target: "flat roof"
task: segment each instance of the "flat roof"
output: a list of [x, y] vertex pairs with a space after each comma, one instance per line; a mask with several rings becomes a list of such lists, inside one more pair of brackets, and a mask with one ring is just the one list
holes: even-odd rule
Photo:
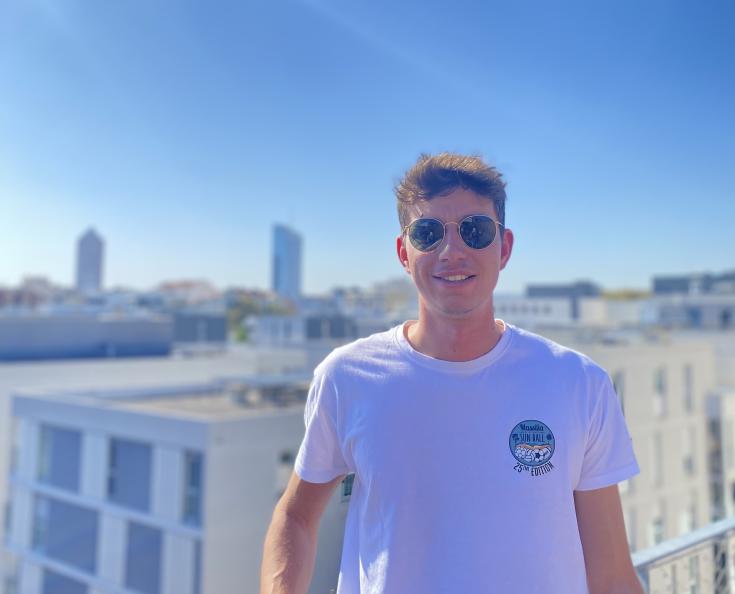
[[113, 405], [126, 410], [156, 414], [182, 416], [191, 416], [209, 419], [216, 419], [256, 415], [265, 412], [288, 409], [302, 410], [308, 393], [308, 383], [274, 387], [267, 391], [255, 389], [246, 391], [217, 392], [201, 394], [187, 394], [170, 397], [116, 400]]
[[87, 359], [0, 363], [0, 397], [14, 395], [49, 401], [103, 408], [146, 412], [171, 416], [204, 418], [208, 419], [258, 414], [291, 406], [303, 406], [313, 371], [304, 369], [306, 357], [296, 349], [236, 347], [221, 352], [182, 356], [98, 359]]
[[77, 389], [89, 390], [93, 389], [150, 388], [175, 384], [204, 383], [217, 378], [250, 378], [279, 375], [283, 372], [306, 374], [306, 353], [292, 348], [257, 348], [245, 346], [233, 346], [219, 352], [198, 354], [190, 356], [178, 354], [160, 357], [74, 359], [14, 362], [0, 362], [0, 395], [17, 390], [26, 389], [62, 390]]
[[55, 405], [64, 404], [110, 410], [117, 410], [151, 414], [157, 416], [183, 417], [204, 420], [216, 420], [254, 416], [273, 411], [293, 409], [302, 410], [308, 393], [309, 385], [308, 380], [292, 378], [280, 383], [272, 382], [266, 385], [262, 382], [232, 381], [215, 381], [205, 384], [172, 386], [157, 388], [132, 390], [56, 391], [37, 390], [33, 391], [18, 391], [14, 395], [19, 398], [47, 402]]

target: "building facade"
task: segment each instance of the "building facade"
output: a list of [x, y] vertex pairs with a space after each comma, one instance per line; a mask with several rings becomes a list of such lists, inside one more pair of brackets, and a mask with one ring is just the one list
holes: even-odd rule
[[[131, 391], [124, 397], [103, 391], [87, 394], [16, 394], [13, 399], [15, 442], [7, 516], [5, 593], [12, 594], [257, 594], [263, 541], [275, 503], [287, 484], [303, 433], [303, 405], [308, 383], [293, 385], [181, 385], [176, 392]], [[319, 551], [311, 592], [323, 594], [335, 587], [348, 497], [344, 491], [337, 489], [321, 523]]]
[[608, 371], [617, 392], [641, 470], [640, 474], [619, 485], [629, 542], [632, 552], [654, 546], [663, 541], [692, 531], [713, 521], [712, 505], [715, 495], [712, 490], [709, 462], [709, 447], [711, 436], [709, 430], [707, 402], [716, 386], [715, 358], [712, 345], [705, 341], [676, 339], [665, 333], [659, 336], [632, 335], [605, 340], [599, 337], [582, 341], [571, 334], [551, 337], [589, 356]]

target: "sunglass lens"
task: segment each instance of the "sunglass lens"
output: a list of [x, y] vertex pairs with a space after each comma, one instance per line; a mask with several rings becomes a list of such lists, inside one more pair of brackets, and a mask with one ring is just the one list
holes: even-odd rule
[[466, 217], [461, 223], [459, 231], [462, 238], [467, 245], [474, 249], [482, 249], [488, 246], [493, 242], [496, 232], [496, 223], [489, 217], [481, 215]]
[[414, 247], [421, 251], [429, 251], [438, 244], [442, 240], [444, 233], [444, 227], [439, 221], [431, 219], [418, 219], [411, 224], [409, 228], [409, 237]]

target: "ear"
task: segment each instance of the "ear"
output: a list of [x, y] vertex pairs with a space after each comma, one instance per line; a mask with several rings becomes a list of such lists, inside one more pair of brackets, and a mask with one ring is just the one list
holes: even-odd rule
[[403, 235], [399, 235], [396, 240], [396, 245], [397, 255], [400, 262], [408, 274], [410, 274], [409, 260], [405, 244], [404, 245]]
[[512, 251], [514, 243], [514, 237], [513, 232], [509, 229], [505, 229], [503, 235], [501, 247], [500, 270], [504, 269], [508, 262], [510, 258]]

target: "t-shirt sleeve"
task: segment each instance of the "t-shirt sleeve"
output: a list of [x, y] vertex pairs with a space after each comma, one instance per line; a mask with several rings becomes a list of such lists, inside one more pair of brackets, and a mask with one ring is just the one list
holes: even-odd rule
[[308, 395], [304, 415], [306, 430], [296, 458], [294, 470], [305, 481], [316, 483], [325, 483], [340, 475], [348, 474], [349, 470], [344, 460], [337, 428], [338, 411], [336, 390], [333, 383], [325, 373], [317, 367]]
[[575, 490], [592, 490], [612, 485], [638, 474], [640, 471], [633, 448], [633, 442], [628, 430], [618, 398], [610, 378], [605, 374], [592, 415], [587, 433], [586, 446], [580, 476]]

